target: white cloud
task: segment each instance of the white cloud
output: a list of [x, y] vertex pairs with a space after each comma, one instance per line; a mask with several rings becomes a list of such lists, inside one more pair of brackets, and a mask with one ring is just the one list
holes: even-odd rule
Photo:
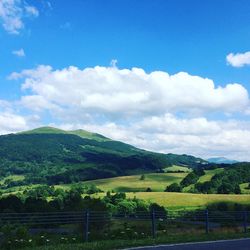
[[28, 128], [27, 124], [25, 120], [22, 116], [14, 115], [16, 114], [6, 113], [0, 113], [0, 133], [3, 134], [15, 132], [27, 129]]
[[23, 19], [27, 16], [37, 17], [39, 15], [39, 11], [33, 6], [28, 5], [25, 0], [1, 0], [0, 3], [0, 20], [2, 23], [3, 27], [8, 33], [15, 34], [19, 34], [20, 30], [24, 28], [24, 24]]
[[246, 65], [250, 65], [250, 51], [243, 53], [237, 53], [235, 54], [231, 53], [227, 55], [226, 59], [229, 64], [234, 67], [242, 67]]
[[[20, 107], [25, 107], [28, 111], [47, 116], [50, 111], [52, 124], [65, 129], [73, 129], [80, 128], [99, 133], [117, 140], [120, 140], [145, 149], [167, 153], [190, 154], [206, 158], [213, 156], [223, 156], [239, 160], [250, 160], [248, 152], [250, 147], [250, 122], [231, 120], [235, 112], [245, 114], [250, 110], [247, 90], [240, 84], [230, 84], [216, 87], [212, 80], [182, 72], [173, 75], [160, 71], [147, 73], [142, 69], [137, 68], [127, 69], [120, 69], [116, 67], [99, 67], [80, 69], [72, 66], [61, 70], [53, 70], [51, 66], [42, 65], [34, 69], [24, 70], [20, 73], [14, 73], [8, 78], [22, 81], [23, 95], [18, 103]], [[212, 112], [231, 114], [225, 121], [212, 120], [205, 117]]]
[[38, 17], [39, 15], [39, 11], [33, 6], [25, 6], [25, 10], [27, 14], [34, 17]]
[[0, 135], [5, 134], [17, 132], [29, 129], [40, 125], [40, 118], [38, 115], [34, 114], [26, 115], [18, 114], [17, 110], [19, 109], [19, 104], [15, 102], [11, 102], [4, 100], [0, 100]]
[[[98, 116], [123, 118], [127, 117], [131, 118], [135, 118], [156, 115], [161, 115], [167, 113], [183, 112], [189, 114], [200, 114], [210, 112], [223, 112], [227, 113], [240, 112], [244, 112], [249, 106], [248, 92], [242, 85], [235, 83], [230, 83], [223, 87], [220, 86], [216, 87], [213, 81], [209, 79], [190, 75], [188, 73], [182, 72], [172, 75], [162, 71], [155, 71], [151, 73], [147, 73], [142, 69], [138, 68], [126, 69], [119, 69], [116, 67], [102, 67], [86, 68], [82, 70], [72, 66], [59, 70], [54, 70], [49, 66], [42, 65], [34, 69], [25, 70], [20, 73], [13, 73], [9, 79], [24, 79], [23, 90], [32, 93], [32, 106], [36, 105], [36, 99], [40, 106], [42, 99], [46, 104], [43, 109], [47, 109], [49, 103], [74, 113], [74, 110], [78, 112], [94, 114]], [[26, 99], [26, 106], [28, 99], [27, 94]]]
[[235, 120], [229, 121], [210, 121], [203, 117], [199, 117], [194, 119], [182, 119], [170, 114], [166, 114], [159, 117], [149, 117], [136, 123], [132, 123], [125, 125], [117, 124], [113, 122], [108, 122], [103, 124], [79, 123], [63, 124], [58, 127], [68, 130], [81, 128], [99, 133], [116, 140], [120, 140], [136, 146], [142, 148], [153, 151], [167, 153], [188, 154], [202, 157], [204, 159], [215, 156], [224, 156], [228, 158], [239, 160], [246, 160], [250, 161], [249, 151], [250, 143], [250, 122], [240, 122]]
[[25, 53], [23, 48], [19, 49], [21, 50], [16, 50], [12, 51], [12, 54], [17, 56], [20, 57], [25, 57]]

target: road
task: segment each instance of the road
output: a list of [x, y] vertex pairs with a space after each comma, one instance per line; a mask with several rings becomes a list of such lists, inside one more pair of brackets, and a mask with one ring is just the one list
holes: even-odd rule
[[174, 244], [164, 245], [154, 246], [144, 247], [130, 248], [125, 250], [250, 250], [250, 238], [246, 238], [248, 239], [229, 240], [204, 242], [194, 243]]

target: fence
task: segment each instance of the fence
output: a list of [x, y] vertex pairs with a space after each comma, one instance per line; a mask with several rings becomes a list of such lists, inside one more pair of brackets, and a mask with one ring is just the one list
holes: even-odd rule
[[[193, 230], [202, 233], [208, 233], [211, 231], [221, 230], [223, 228], [231, 229], [248, 233], [250, 222], [250, 211], [185, 211], [162, 211], [152, 210], [151, 212], [141, 211], [131, 214], [115, 214], [99, 211], [88, 211], [68, 212], [31, 213], [0, 213], [0, 228], [4, 225], [24, 225], [32, 231], [39, 230], [41, 229], [47, 231], [69, 225], [78, 225], [77, 229], [84, 241], [88, 241], [90, 236], [92, 240], [100, 239], [105, 233], [103, 232], [109, 233], [109, 238], [120, 238], [122, 233], [130, 236], [138, 237], [139, 232], [141, 236], [149, 236], [154, 238], [163, 233], [170, 233], [172, 229], [175, 233]], [[60, 230], [54, 230], [54, 233], [60, 233]], [[66, 227], [69, 229], [73, 230], [73, 227]], [[126, 230], [130, 232], [122, 232]], [[116, 234], [117, 230], [120, 234]]]

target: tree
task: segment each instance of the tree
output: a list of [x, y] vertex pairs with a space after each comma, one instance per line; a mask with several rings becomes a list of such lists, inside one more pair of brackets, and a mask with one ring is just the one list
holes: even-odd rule
[[181, 181], [180, 185], [183, 187], [186, 187], [192, 184], [194, 184], [198, 181], [199, 177], [194, 171], [190, 173]]
[[176, 183], [172, 183], [172, 184], [166, 187], [165, 192], [181, 192], [182, 190], [180, 185]]
[[143, 173], [140, 178], [140, 180], [145, 180], [145, 175]]
[[149, 186], [146, 190], [146, 192], [152, 192], [152, 190]]

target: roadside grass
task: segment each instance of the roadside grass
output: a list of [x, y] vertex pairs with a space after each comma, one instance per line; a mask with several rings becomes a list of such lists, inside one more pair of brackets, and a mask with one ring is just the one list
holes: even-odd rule
[[141, 239], [133, 240], [112, 240], [98, 241], [86, 243], [70, 244], [62, 244], [52, 245], [48, 244], [44, 246], [30, 248], [30, 247], [23, 249], [26, 250], [74, 250], [106, 250], [121, 249], [125, 249], [131, 247], [146, 246], [150, 246], [162, 244], [167, 244], [193, 242], [197, 242], [218, 240], [233, 239], [245, 238], [250, 237], [250, 233], [244, 234], [245, 233], [225, 232], [218, 233], [202, 234], [199, 235], [191, 234], [169, 235], [157, 237], [156, 239], [150, 238]]

